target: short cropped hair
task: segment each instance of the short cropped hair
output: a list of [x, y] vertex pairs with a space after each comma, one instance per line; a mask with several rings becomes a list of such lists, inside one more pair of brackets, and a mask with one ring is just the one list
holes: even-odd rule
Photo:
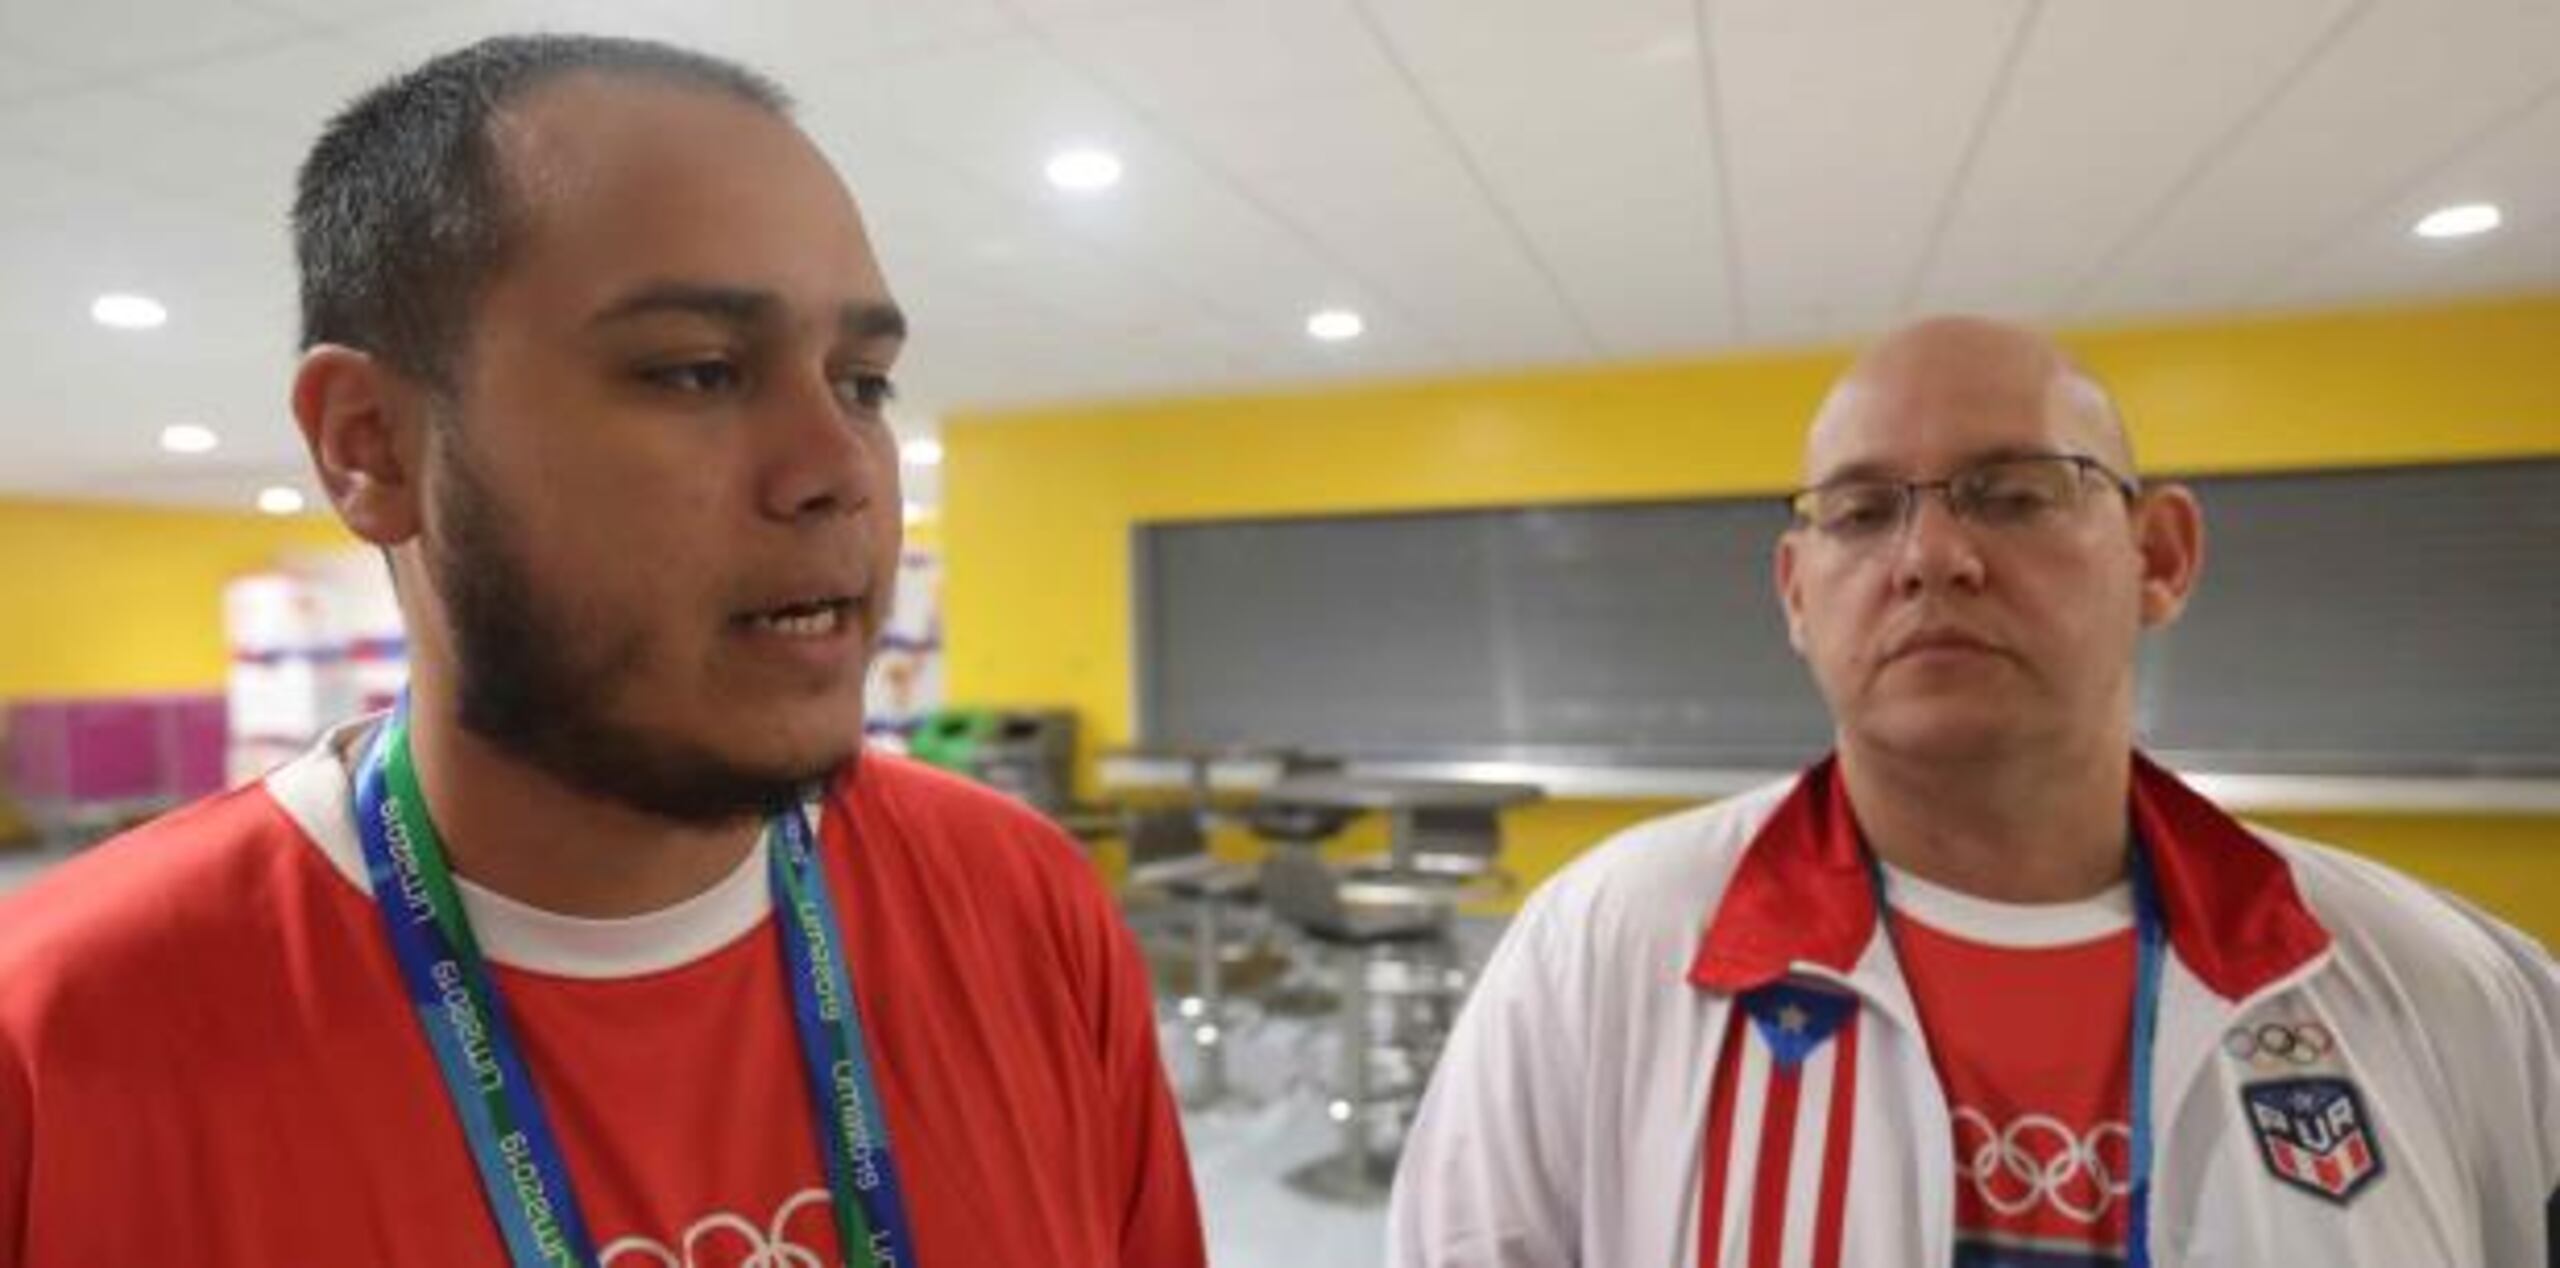
[[491, 38], [436, 58], [379, 85], [331, 119], [300, 168], [291, 220], [300, 279], [301, 347], [334, 343], [362, 350], [436, 389], [450, 389], [473, 305], [506, 263], [520, 221], [489, 125], [504, 108], [537, 88], [578, 71], [636, 77], [723, 93], [786, 118], [793, 107], [787, 93], [763, 75], [726, 60], [652, 41], [578, 35], [526, 35]]

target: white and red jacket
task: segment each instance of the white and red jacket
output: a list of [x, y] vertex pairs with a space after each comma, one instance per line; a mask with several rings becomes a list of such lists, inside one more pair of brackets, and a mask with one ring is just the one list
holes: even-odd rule
[[[1796, 780], [1633, 828], [1579, 860], [1534, 895], [1493, 956], [1464, 1011], [1406, 1147], [1389, 1213], [1390, 1264], [1401, 1268], [1950, 1265], [1959, 1170], [1947, 1103], [1876, 905], [1855, 822], [1831, 762]], [[2396, 873], [2323, 847], [2244, 827], [2138, 755], [2130, 817], [2151, 855], [2169, 937], [2151, 1082], [2157, 1140], [2149, 1219], [2152, 1262], [2189, 1268], [2245, 1266], [2560, 1268], [2553, 1195], [2560, 1184], [2560, 972], [2533, 941]], [[2006, 1159], [2055, 1182], [2090, 1183], [2091, 1157], [2020, 1141], [2039, 1156]]]

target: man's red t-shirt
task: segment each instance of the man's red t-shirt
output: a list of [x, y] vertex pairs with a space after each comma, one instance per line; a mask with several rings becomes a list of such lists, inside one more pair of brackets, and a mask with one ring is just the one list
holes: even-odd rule
[[2129, 886], [2083, 903], [2020, 907], [1971, 898], [1896, 872], [1889, 881], [1894, 937], [1953, 1119], [1958, 1264], [2114, 1265], [2123, 1261], [2130, 1218], [2130, 1041], [2136, 955]]
[[[0, 905], [0, 1268], [366, 1264], [446, 1268], [507, 1262], [463, 1137], [362, 881], [341, 737], [264, 781], [172, 815], [70, 862]], [[833, 788], [820, 822], [830, 876], [920, 1261], [927, 1268], [1070, 1265], [1193, 1268], [1205, 1260], [1188, 1165], [1158, 1055], [1143, 961], [1086, 863], [1056, 829], [1014, 802], [930, 769], [872, 753]], [[465, 903], [565, 1152], [573, 1188], [607, 1268], [840, 1263], [760, 851], [725, 881], [674, 908], [630, 920], [586, 922], [541, 912], [466, 885]]]

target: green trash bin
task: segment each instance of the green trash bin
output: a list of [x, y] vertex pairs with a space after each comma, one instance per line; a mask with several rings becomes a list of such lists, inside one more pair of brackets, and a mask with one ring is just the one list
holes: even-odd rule
[[909, 755], [920, 762], [975, 778], [982, 747], [997, 733], [1001, 718], [998, 710], [979, 708], [949, 708], [932, 711], [919, 721], [909, 741]]

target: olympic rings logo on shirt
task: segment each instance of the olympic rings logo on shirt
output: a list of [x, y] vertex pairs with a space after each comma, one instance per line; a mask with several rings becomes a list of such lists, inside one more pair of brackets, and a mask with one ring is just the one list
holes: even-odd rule
[[721, 1211], [698, 1220], [682, 1237], [679, 1251], [639, 1236], [621, 1238], [600, 1250], [598, 1257], [601, 1268], [647, 1264], [668, 1268], [700, 1268], [706, 1264], [734, 1264], [741, 1268], [834, 1268], [816, 1251], [793, 1241], [786, 1230], [795, 1215], [813, 1204], [825, 1209], [832, 1200], [827, 1190], [810, 1187], [793, 1195], [776, 1211], [768, 1228], [758, 1229], [743, 1216]]
[[2333, 1033], [2319, 1021], [2297, 1023], [2271, 1022], [2235, 1028], [2226, 1033], [2221, 1047], [2227, 1055], [2262, 1069], [2312, 1066], [2335, 1051], [2337, 1045]]
[[2083, 1135], [2053, 1116], [2029, 1113], [2000, 1128], [1982, 1111], [1961, 1106], [1954, 1113], [1958, 1175], [1987, 1207], [2003, 1216], [2020, 1216], [2042, 1205], [2078, 1224], [2095, 1225], [2130, 1188], [2130, 1178], [2118, 1173], [2129, 1165], [2130, 1129], [2124, 1122], [2100, 1122]]

